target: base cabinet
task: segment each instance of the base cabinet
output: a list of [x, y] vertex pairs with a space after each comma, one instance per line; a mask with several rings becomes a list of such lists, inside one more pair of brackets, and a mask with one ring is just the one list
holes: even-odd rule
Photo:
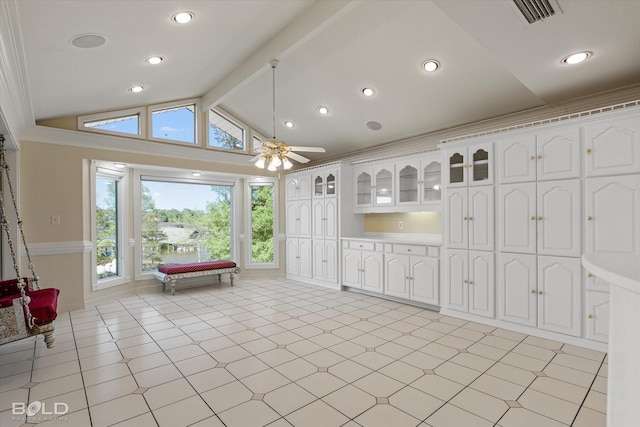
[[385, 254], [385, 286], [384, 293], [391, 296], [408, 299], [434, 305], [439, 305], [438, 275], [439, 277], [438, 259], [424, 256], [411, 256], [400, 254]]
[[342, 258], [343, 278], [342, 284], [345, 286], [359, 288], [374, 292], [382, 293], [383, 289], [383, 254], [380, 248], [376, 252], [376, 244], [372, 243], [362, 244], [363, 249], [353, 249], [348, 246], [356, 247], [361, 245], [355, 242], [343, 241], [343, 254]]
[[312, 278], [312, 243], [311, 239], [293, 239], [287, 239], [286, 246], [287, 247], [286, 254], [287, 263], [286, 264], [286, 270], [287, 274], [306, 278]]
[[337, 263], [338, 259], [338, 245], [336, 240], [313, 240], [313, 279], [334, 284], [338, 282], [338, 267]]
[[494, 303], [495, 299], [494, 262], [494, 254], [490, 252], [455, 250], [449, 250], [447, 254], [446, 267], [446, 279], [448, 283], [446, 306], [450, 309], [492, 318], [495, 316]]
[[587, 291], [586, 294], [586, 335], [587, 339], [608, 343], [609, 333], [610, 303], [610, 297], [608, 292]]
[[581, 267], [580, 260], [576, 258], [567, 258], [505, 253], [500, 253], [498, 261], [499, 281], [498, 291], [499, 297], [498, 317], [502, 320], [564, 334], [576, 336], [582, 336], [582, 313], [581, 306], [582, 298]]

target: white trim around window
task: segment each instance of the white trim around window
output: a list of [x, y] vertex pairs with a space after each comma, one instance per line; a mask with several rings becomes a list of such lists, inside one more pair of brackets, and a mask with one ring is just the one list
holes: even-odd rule
[[[146, 113], [144, 107], [138, 107], [134, 108], [79, 116], [77, 118], [77, 126], [78, 130], [88, 132], [110, 135], [123, 136], [133, 138], [142, 139], [146, 139]], [[84, 125], [90, 122], [116, 120], [120, 118], [129, 117], [132, 116], [138, 116], [138, 133], [136, 134], [98, 129], [88, 127]]]
[[[244, 244], [244, 256], [245, 260], [244, 267], [247, 269], [275, 269], [279, 268], [279, 241], [278, 218], [278, 182], [277, 178], [265, 177], [254, 177], [245, 179], [245, 204], [244, 208], [245, 214], [244, 225], [245, 223]], [[252, 186], [271, 186], [273, 190], [272, 194], [273, 198], [272, 202], [273, 208], [272, 218], [273, 222], [273, 262], [253, 262], [252, 249]]]
[[[96, 161], [91, 161], [91, 240], [92, 244], [91, 255], [91, 266], [92, 290], [100, 290], [128, 283], [130, 282], [130, 278], [127, 273], [129, 267], [127, 263], [128, 257], [128, 245], [125, 244], [125, 236], [128, 236], [127, 227], [127, 223], [124, 219], [125, 212], [129, 211], [127, 202], [128, 198], [128, 174], [126, 170], [113, 170], [99, 166]], [[116, 214], [116, 230], [117, 276], [107, 278], [98, 280], [97, 275], [97, 246], [96, 183], [97, 178], [104, 178], [116, 180], [118, 183], [115, 196], [117, 205]]]

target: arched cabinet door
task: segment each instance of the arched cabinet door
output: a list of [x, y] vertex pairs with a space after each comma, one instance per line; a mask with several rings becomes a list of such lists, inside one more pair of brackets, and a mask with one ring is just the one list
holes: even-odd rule
[[455, 187], [485, 185], [491, 185], [494, 181], [493, 177], [494, 173], [493, 142], [483, 142], [470, 145], [466, 147], [457, 147], [444, 150], [445, 167], [444, 172], [444, 179], [446, 187]]
[[587, 177], [595, 176], [628, 174], [640, 172], [640, 121], [637, 117], [633, 117], [602, 121], [584, 126], [585, 150], [585, 173]]

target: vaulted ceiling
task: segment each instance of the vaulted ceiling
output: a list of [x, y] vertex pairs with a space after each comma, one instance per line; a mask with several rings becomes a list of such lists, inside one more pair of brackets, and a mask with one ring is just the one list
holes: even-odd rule
[[[276, 135], [291, 145], [325, 146], [327, 154], [309, 153], [309, 158], [335, 157], [389, 142], [540, 106], [557, 104], [590, 94], [640, 84], [640, 1], [548, 0], [556, 14], [529, 25], [512, 0], [389, 0], [369, 1], [321, 0], [112, 1], [102, 0], [20, 0], [16, 3], [26, 74], [25, 79], [35, 120], [107, 111], [201, 96], [204, 108], [218, 106], [268, 137], [272, 136], [272, 77], [269, 59], [280, 59], [276, 72]], [[104, 45], [91, 49], [75, 47], [70, 40], [81, 34], [97, 34], [107, 39]], [[562, 58], [579, 50], [593, 53], [586, 62], [571, 66], [561, 63]], [[195, 13], [195, 20], [183, 26], [173, 21], [172, 16], [183, 9]], [[426, 59], [436, 59], [441, 67], [429, 74], [420, 68]], [[165, 58], [161, 65], [151, 66], [144, 61], [155, 54]], [[375, 88], [375, 95], [366, 99], [360, 90], [367, 85]], [[323, 117], [316, 110], [321, 105], [329, 108], [329, 114]], [[137, 84], [145, 89], [134, 95], [128, 89]], [[373, 131], [365, 124], [373, 120], [382, 126]], [[281, 125], [286, 119], [296, 124], [290, 129]]]

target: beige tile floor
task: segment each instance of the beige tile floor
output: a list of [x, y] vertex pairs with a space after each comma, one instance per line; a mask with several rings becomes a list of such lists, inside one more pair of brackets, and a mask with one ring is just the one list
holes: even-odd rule
[[[0, 426], [170, 426], [301, 426], [396, 427], [407, 426], [462, 427], [485, 426], [517, 427], [572, 426], [605, 426], [607, 367], [607, 354], [441, 315], [428, 310], [351, 292], [340, 292], [286, 280], [239, 280], [233, 288], [228, 285], [185, 289], [172, 296], [157, 291], [144, 293], [58, 316], [56, 348], [47, 350], [41, 340], [28, 339], [0, 346]], [[12, 414], [12, 403], [41, 401], [49, 413], [58, 402], [69, 406], [67, 414], [41, 414], [27, 419]]]

